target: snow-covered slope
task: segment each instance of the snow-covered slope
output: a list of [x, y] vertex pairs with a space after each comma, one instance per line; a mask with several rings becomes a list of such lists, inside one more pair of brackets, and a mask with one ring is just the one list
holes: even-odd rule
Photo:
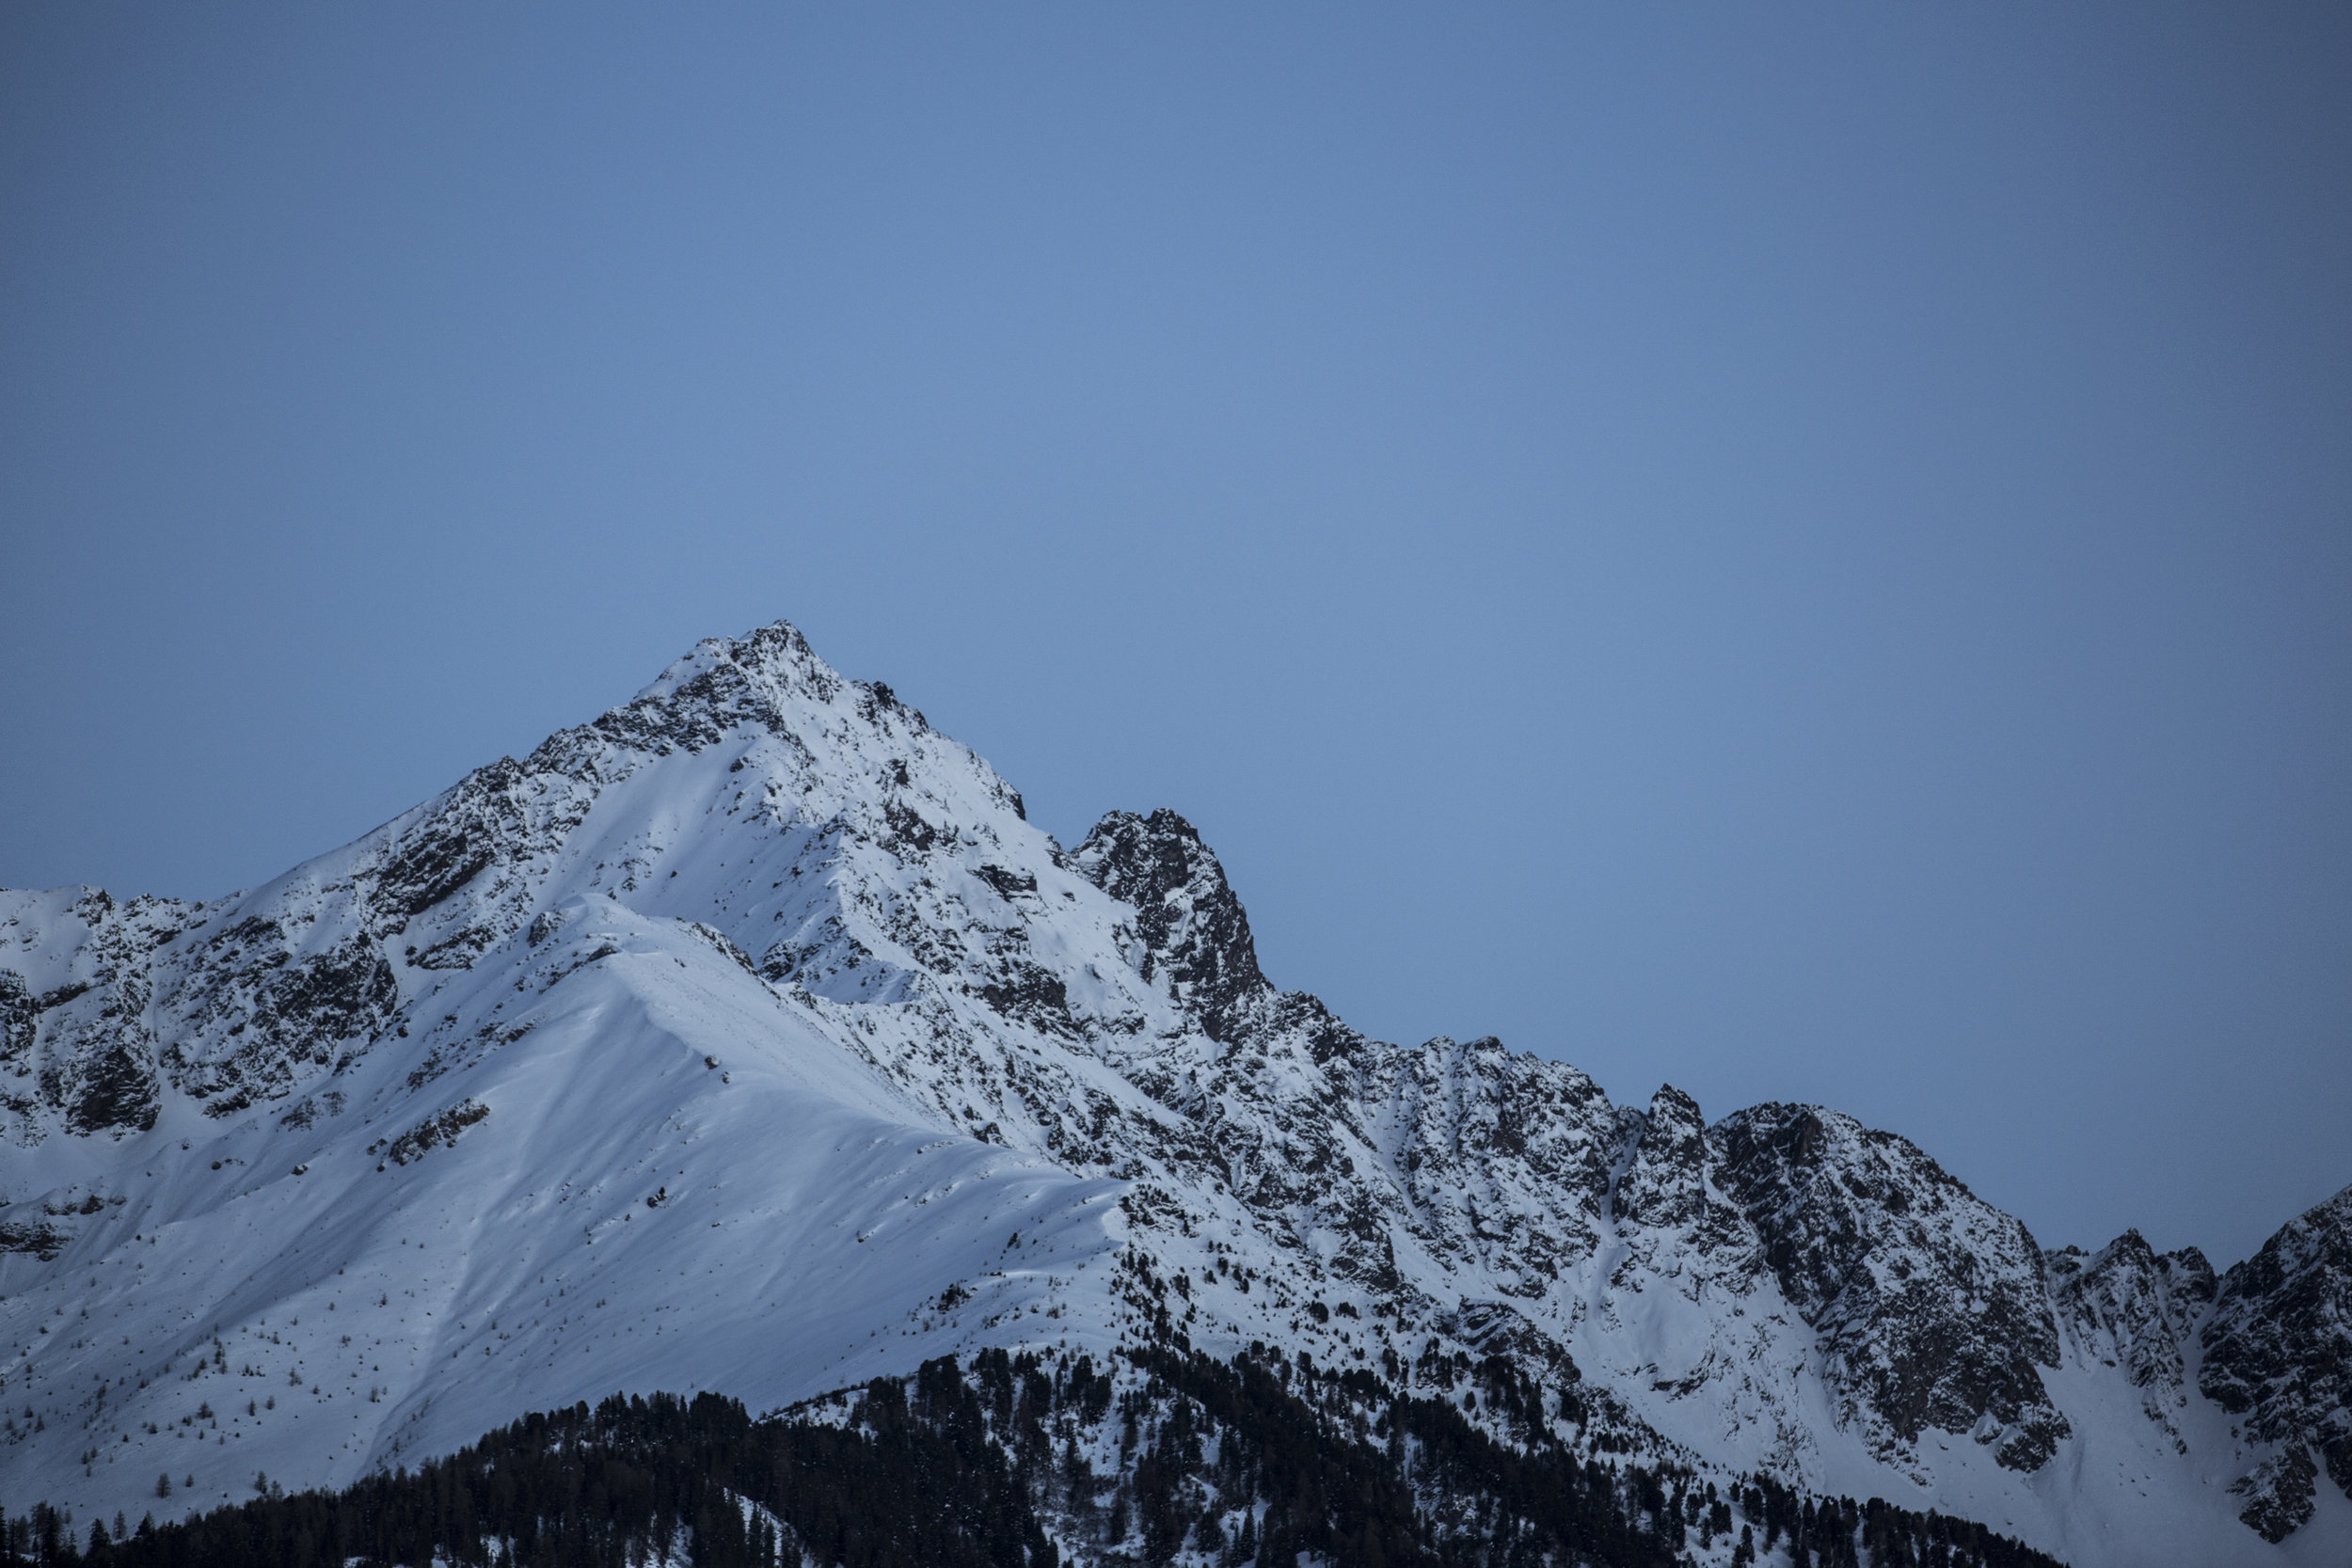
[[1069, 852], [1025, 821], [1018, 793], [883, 688], [843, 680], [781, 626], [699, 646], [636, 698], [262, 888], [201, 905], [70, 889], [0, 896], [0, 1494], [161, 1514], [249, 1494], [255, 1476], [319, 1483], [457, 1445], [521, 1413], [627, 1389], [716, 1387], [768, 1407], [978, 1345], [1110, 1348], [1152, 1336], [1226, 1352], [1259, 1339], [1403, 1383], [1454, 1351], [1512, 1355], [1552, 1383], [1581, 1379], [1592, 1442], [1650, 1448], [1824, 1491], [1967, 1514], [2080, 1562], [2344, 1561], [2352, 1552], [2352, 1440], [2344, 1420], [2352, 1195], [2314, 1211], [2219, 1282], [2192, 1252], [2157, 1259], [2132, 1234], [2096, 1254], [2049, 1253], [1905, 1141], [1820, 1108], [1766, 1104], [1710, 1124], [1680, 1092], [1619, 1108], [1577, 1069], [1486, 1041], [1386, 1045], [1262, 976], [1244, 912], [1211, 852], [1174, 814], [1111, 815]]

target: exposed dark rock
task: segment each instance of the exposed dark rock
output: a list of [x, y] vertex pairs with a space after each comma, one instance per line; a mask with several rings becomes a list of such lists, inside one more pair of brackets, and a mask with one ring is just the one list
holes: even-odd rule
[[2309, 1521], [2315, 1511], [2317, 1466], [2301, 1443], [2290, 1443], [2230, 1486], [2232, 1495], [2247, 1499], [2239, 1516], [2242, 1522], [2272, 1544], [2280, 1543]]
[[884, 802], [883, 813], [889, 831], [883, 841], [886, 847], [897, 852], [921, 854], [932, 848], [939, 839], [939, 832], [920, 813], [895, 798]]
[[470, 1098], [389, 1140], [380, 1140], [368, 1148], [368, 1154], [382, 1156], [394, 1164], [405, 1165], [433, 1148], [453, 1142], [461, 1132], [490, 1116], [489, 1107]]
[[992, 1008], [1003, 1015], [1057, 1034], [1075, 1035], [1075, 1028], [1069, 1012], [1066, 982], [1059, 975], [1033, 963], [1017, 960], [1007, 965], [1002, 978], [982, 984], [977, 993]]
[[67, 1109], [67, 1127], [73, 1132], [86, 1134], [112, 1129], [151, 1129], [159, 1107], [158, 1077], [148, 1042], [116, 1037], [89, 1063]]
[[71, 1239], [47, 1221], [0, 1221], [0, 1253], [15, 1253], [31, 1254], [44, 1262], [53, 1260]]
[[71, 913], [88, 934], [76, 964], [82, 976], [54, 988], [37, 1001], [29, 1033], [23, 1029], [21, 1002], [1, 1066], [22, 1078], [38, 1059], [32, 1094], [19, 1090], [0, 1097], [24, 1137], [47, 1112], [70, 1133], [119, 1135], [151, 1127], [159, 1111], [161, 1082], [151, 1013], [153, 998], [150, 969], [153, 952], [178, 935], [186, 907], [170, 900], [141, 898], [122, 904], [93, 889], [74, 902]]
[[2036, 1367], [2057, 1364], [2057, 1333], [2040, 1275], [2040, 1251], [2022, 1224], [1985, 1204], [1908, 1141], [1817, 1107], [1769, 1103], [1728, 1117], [1710, 1131], [1718, 1180], [1756, 1227], [1783, 1292], [1822, 1337], [1835, 1379], [1862, 1414], [1874, 1414], [1906, 1444], [1929, 1427], [1966, 1433], [1988, 1413], [2001, 1424], [1995, 1458], [2007, 1467], [2030, 1471], [2048, 1462], [2071, 1429], [2043, 1388]]
[[1509, 1303], [1495, 1301], [1467, 1301], [1444, 1322], [1448, 1331], [1470, 1348], [1486, 1355], [1505, 1355], [1517, 1358], [1521, 1365], [1545, 1369], [1560, 1385], [1581, 1383], [1582, 1374], [1570, 1354], [1554, 1339], [1539, 1331], [1526, 1316]]
[[92, 990], [95, 982], [87, 980], [70, 981], [41, 995], [35, 1006], [38, 1012], [48, 1012], [62, 1007]]
[[735, 963], [750, 973], [760, 974], [759, 969], [736, 942], [723, 932], [705, 923], [697, 921], [681, 921], [687, 929]]
[[2286, 1453], [2249, 1479], [2249, 1515], [2259, 1508], [2266, 1521], [2302, 1523], [2312, 1512], [2309, 1449], [2318, 1455], [2333, 1483], [2352, 1497], [2352, 1188], [2347, 1188], [2280, 1228], [2253, 1257], [2227, 1270], [2201, 1336], [2204, 1355], [2198, 1381], [2202, 1391], [2224, 1409], [2243, 1417], [2244, 1432], [2253, 1441], [2286, 1445]]
[[37, 1033], [39, 1006], [21, 974], [0, 968], [0, 1070], [22, 1070], [20, 1064], [28, 1061]]
[[284, 947], [274, 927], [265, 935], [250, 922], [214, 940], [235, 960], [208, 967], [183, 998], [189, 1020], [206, 1030], [209, 1046], [174, 1045], [163, 1054], [182, 1090], [209, 1101], [208, 1112], [225, 1116], [262, 1100], [280, 1098], [333, 1061], [341, 1048], [372, 1038], [389, 1024], [400, 1003], [395, 974], [372, 939], [356, 936], [327, 950], [298, 958]]
[[1615, 1184], [1612, 1205], [1614, 1216], [1634, 1225], [1664, 1227], [1687, 1226], [1701, 1218], [1707, 1204], [1707, 1171], [1706, 1125], [1694, 1100], [1668, 1085], [1657, 1092], [1646, 1114], [1635, 1118], [1632, 1156], [1627, 1170]]
[[438, 971], [465, 970], [500, 940], [501, 933], [493, 927], [476, 925], [465, 927], [444, 939], [414, 952], [407, 960], [416, 968]]
[[1017, 873], [998, 865], [984, 863], [974, 868], [974, 875], [987, 884], [1002, 897], [1009, 901], [1023, 895], [1035, 895], [1038, 880], [1033, 873]]
[[2090, 1357], [2122, 1368], [2136, 1387], [2177, 1388], [2185, 1374], [2185, 1353], [2217, 1291], [2215, 1273], [2194, 1247], [2158, 1256], [2135, 1229], [2093, 1254], [2070, 1246], [2044, 1259], [2054, 1303], [2061, 1325]]
[[1073, 856], [1077, 867], [1106, 893], [1135, 907], [1144, 955], [1138, 968], [1146, 980], [1163, 983], [1198, 1017], [1210, 1038], [1228, 1043], [1238, 1037], [1243, 1018], [1270, 988], [1259, 968], [1248, 918], [1216, 858], [1187, 820], [1163, 808], [1145, 817], [1115, 811], [1101, 819]]
[[[804, 689], [819, 701], [831, 701], [844, 683], [818, 658], [797, 628], [780, 623], [737, 639], [706, 641], [669, 675], [628, 704], [605, 713], [590, 724], [551, 736], [527, 761], [528, 769], [581, 775], [582, 761], [599, 743], [608, 741], [658, 756], [677, 749], [698, 752], [745, 726], [778, 733], [787, 732], [777, 700], [789, 690]], [[885, 709], [919, 722], [919, 716], [898, 707], [884, 688], [866, 700], [877, 712]]]
[[520, 835], [524, 819], [515, 792], [524, 769], [510, 757], [472, 772], [451, 792], [439, 808], [393, 845], [376, 877], [376, 895], [382, 906], [398, 917], [412, 917], [444, 901], [499, 859], [504, 842]]

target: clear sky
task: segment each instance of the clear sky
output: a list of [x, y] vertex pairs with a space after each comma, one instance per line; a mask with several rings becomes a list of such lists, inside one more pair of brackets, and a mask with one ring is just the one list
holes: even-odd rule
[[1581, 1064], [1621, 1101], [1680, 1085], [1713, 1116], [1766, 1098], [1820, 1101], [1911, 1136], [2049, 1243], [2100, 1244], [2125, 1227], [2229, 1260], [2352, 1178], [2352, 10], [2340, 6], [560, 6], [24, 5], [0, 8], [0, 882], [210, 895], [257, 881], [627, 696], [697, 639], [789, 617], [849, 675], [883, 679], [995, 763], [1067, 843], [1105, 808], [1175, 806], [1202, 827], [1249, 905], [1268, 972], [1387, 1038], [1484, 1035]]

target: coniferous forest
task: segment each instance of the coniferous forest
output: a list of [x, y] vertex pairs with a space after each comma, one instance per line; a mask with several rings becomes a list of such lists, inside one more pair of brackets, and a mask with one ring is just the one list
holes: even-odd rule
[[1575, 1387], [1543, 1388], [1500, 1358], [1465, 1370], [1458, 1397], [1398, 1397], [1368, 1370], [1336, 1374], [1255, 1348], [1231, 1363], [1167, 1348], [1135, 1353], [1117, 1375], [1086, 1358], [983, 1352], [966, 1368], [951, 1357], [760, 1420], [721, 1395], [631, 1397], [528, 1417], [453, 1456], [333, 1491], [287, 1495], [258, 1476], [254, 1499], [176, 1523], [74, 1520], [43, 1505], [6, 1517], [1, 1562], [143, 1568], [319, 1568], [444, 1562], [485, 1568], [638, 1568], [653, 1562], [757, 1568], [811, 1561], [841, 1568], [1059, 1568], [1064, 1562], [1486, 1567], [1578, 1564], [1665, 1568], [1701, 1553], [1740, 1565], [1775, 1555], [1802, 1568], [2017, 1568], [2054, 1560], [1972, 1523], [1849, 1499], [1800, 1496], [1760, 1476], [1731, 1486], [1580, 1450], [1556, 1435], [1581, 1410]]

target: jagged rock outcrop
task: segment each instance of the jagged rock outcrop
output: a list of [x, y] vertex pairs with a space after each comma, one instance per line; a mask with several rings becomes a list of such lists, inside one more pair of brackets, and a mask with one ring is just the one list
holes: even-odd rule
[[2158, 1255], [2134, 1228], [2093, 1254], [2070, 1246], [2049, 1255], [2045, 1261], [2060, 1323], [2083, 1352], [2104, 1365], [2121, 1368], [2135, 1387], [2177, 1389], [2185, 1377], [2185, 1353], [2216, 1297], [2217, 1277], [2201, 1253], [2192, 1247]]
[[79, 888], [56, 891], [0, 917], [0, 1109], [13, 1141], [36, 1143], [54, 1130], [78, 1135], [119, 1135], [153, 1126], [163, 1066], [159, 1052], [150, 960], [155, 949], [176, 937], [188, 921], [191, 907], [176, 900], [143, 897], [120, 905], [102, 890]]
[[1620, 1112], [1622, 1150], [1609, 1202], [1627, 1253], [1617, 1271], [1624, 1277], [1638, 1264], [1676, 1281], [1688, 1298], [1697, 1301], [1710, 1288], [1726, 1297], [1747, 1295], [1768, 1273], [1755, 1227], [1718, 1186], [1706, 1122], [1696, 1101], [1670, 1085], [1659, 1089], [1646, 1110]]
[[2060, 1332], [2081, 1362], [2120, 1370], [2132, 1387], [2141, 1391], [2141, 1407], [2149, 1420], [2168, 1434], [2176, 1452], [2185, 1455], [2189, 1449], [2176, 1419], [2187, 1402], [2186, 1372], [2200, 1326], [2209, 1314], [2217, 1290], [2215, 1274], [2201, 1253], [2192, 1247], [2158, 1255], [2135, 1229], [2092, 1254], [2073, 1245], [2044, 1256], [2045, 1274]]
[[1079, 869], [1111, 896], [1135, 908], [1138, 973], [1146, 983], [1165, 986], [1170, 998], [1198, 1019], [1210, 1039], [1232, 1044], [1271, 990], [1260, 970], [1247, 914], [1227, 882], [1221, 865], [1188, 821], [1162, 808], [1146, 817], [1118, 811], [1103, 816], [1073, 857]]
[[2276, 1542], [2310, 1520], [2319, 1468], [2344, 1493], [2352, 1496], [2352, 1188], [2348, 1188], [2283, 1227], [2252, 1258], [2232, 1267], [2221, 1279], [2213, 1313], [2201, 1329], [2203, 1358], [2198, 1379], [2201, 1390], [2223, 1409], [2242, 1418], [2245, 1437], [2272, 1450], [2238, 1488], [2247, 1523]]
[[2057, 1365], [2057, 1331], [2040, 1273], [2040, 1251], [2022, 1224], [1985, 1204], [1908, 1141], [1817, 1107], [1771, 1103], [1729, 1116], [1710, 1132], [1722, 1183], [1752, 1222], [1784, 1294], [1820, 1334], [1853, 1415], [1908, 1444], [1929, 1426], [1970, 1433], [2009, 1468], [2031, 1472], [2048, 1462], [2070, 1426], [2047, 1396], [2036, 1368]]

